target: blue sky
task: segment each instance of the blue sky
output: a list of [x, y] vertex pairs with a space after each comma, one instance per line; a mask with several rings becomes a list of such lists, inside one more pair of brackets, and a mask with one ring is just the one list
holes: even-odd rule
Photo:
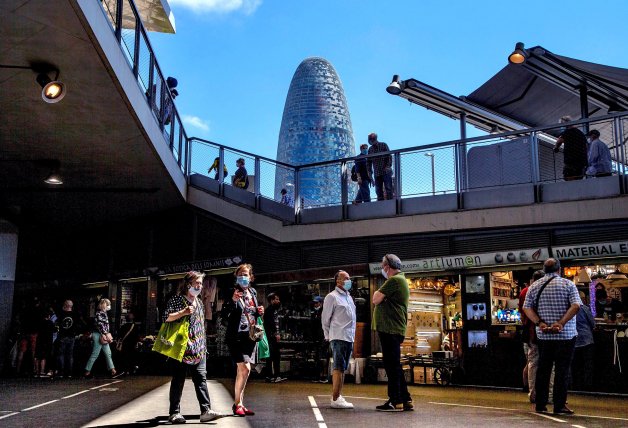
[[322, 56], [333, 64], [342, 81], [350, 110], [356, 147], [365, 142], [368, 132], [375, 132], [394, 149], [457, 139], [459, 135], [459, 123], [386, 93], [385, 88], [395, 73], [403, 79], [412, 77], [455, 95], [467, 95], [504, 67], [516, 41], [523, 41], [527, 47], [540, 45], [557, 54], [628, 69], [628, 58], [626, 54], [628, 2], [622, 0], [580, 1], [440, 1], [424, 0], [387, 2], [367, 0], [169, 0], [176, 21], [177, 35], [150, 33], [159, 64], [166, 75], [175, 76], [179, 79], [177, 106], [183, 116], [188, 134], [275, 159], [283, 107], [293, 73], [302, 60], [311, 56]]

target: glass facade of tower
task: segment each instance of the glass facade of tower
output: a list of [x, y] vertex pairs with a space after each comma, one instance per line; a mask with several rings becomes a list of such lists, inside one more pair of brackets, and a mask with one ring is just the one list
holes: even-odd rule
[[[341, 82], [333, 66], [326, 59], [316, 57], [305, 59], [298, 67], [292, 79], [285, 103], [278, 144], [277, 160], [296, 165], [306, 164], [355, 156], [354, 142], [349, 111]], [[326, 167], [317, 167], [301, 170], [299, 177], [300, 193], [305, 207], [320, 206], [341, 203], [341, 171], [338, 165]], [[289, 192], [293, 189], [290, 185], [293, 178], [286, 172], [277, 171], [275, 187], [275, 194], [278, 199], [281, 188], [287, 188]], [[353, 198], [354, 186], [349, 186], [350, 191], [349, 198]]]

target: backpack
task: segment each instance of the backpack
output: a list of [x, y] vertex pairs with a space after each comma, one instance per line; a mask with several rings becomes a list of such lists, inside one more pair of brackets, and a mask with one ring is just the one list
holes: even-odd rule
[[357, 182], [358, 180], [358, 171], [355, 164], [354, 166], [353, 164], [351, 171], [351, 179], [353, 182]]

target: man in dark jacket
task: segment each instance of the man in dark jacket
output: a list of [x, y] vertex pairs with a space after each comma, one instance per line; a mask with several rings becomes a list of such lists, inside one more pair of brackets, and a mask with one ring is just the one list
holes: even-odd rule
[[266, 309], [264, 315], [264, 327], [269, 345], [270, 359], [267, 369], [268, 376], [266, 378], [267, 382], [277, 383], [286, 379], [280, 376], [280, 350], [279, 343], [280, 339], [279, 330], [279, 316], [278, 311], [280, 307], [280, 297], [275, 293], [270, 293], [267, 297], [270, 304]]
[[[560, 146], [564, 144], [564, 163], [563, 174], [566, 181], [582, 179], [588, 164], [587, 140], [584, 134], [574, 125], [567, 125], [565, 130], [558, 138], [554, 148], [554, 152], [559, 152]], [[564, 116], [560, 119], [560, 123], [567, 123], [572, 121], [571, 116]]]
[[368, 152], [368, 145], [363, 143], [360, 147], [360, 156], [356, 159], [354, 167], [357, 174], [358, 191], [354, 203], [371, 202], [370, 191], [370, 186], [372, 182], [372, 173], [371, 166], [365, 157]]

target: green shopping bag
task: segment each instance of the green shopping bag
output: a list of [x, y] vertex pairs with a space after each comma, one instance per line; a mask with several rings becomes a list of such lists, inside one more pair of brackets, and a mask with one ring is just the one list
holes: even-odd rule
[[171, 322], [163, 322], [161, 326], [152, 349], [154, 351], [162, 354], [181, 362], [187, 346], [189, 338], [189, 316], [186, 316]]
[[[258, 360], [269, 358], [270, 356], [269, 346], [265, 331], [264, 332], [262, 339], [257, 343]], [[257, 322], [258, 325], [262, 325], [263, 327], [263, 322], [261, 317], [258, 317]]]

